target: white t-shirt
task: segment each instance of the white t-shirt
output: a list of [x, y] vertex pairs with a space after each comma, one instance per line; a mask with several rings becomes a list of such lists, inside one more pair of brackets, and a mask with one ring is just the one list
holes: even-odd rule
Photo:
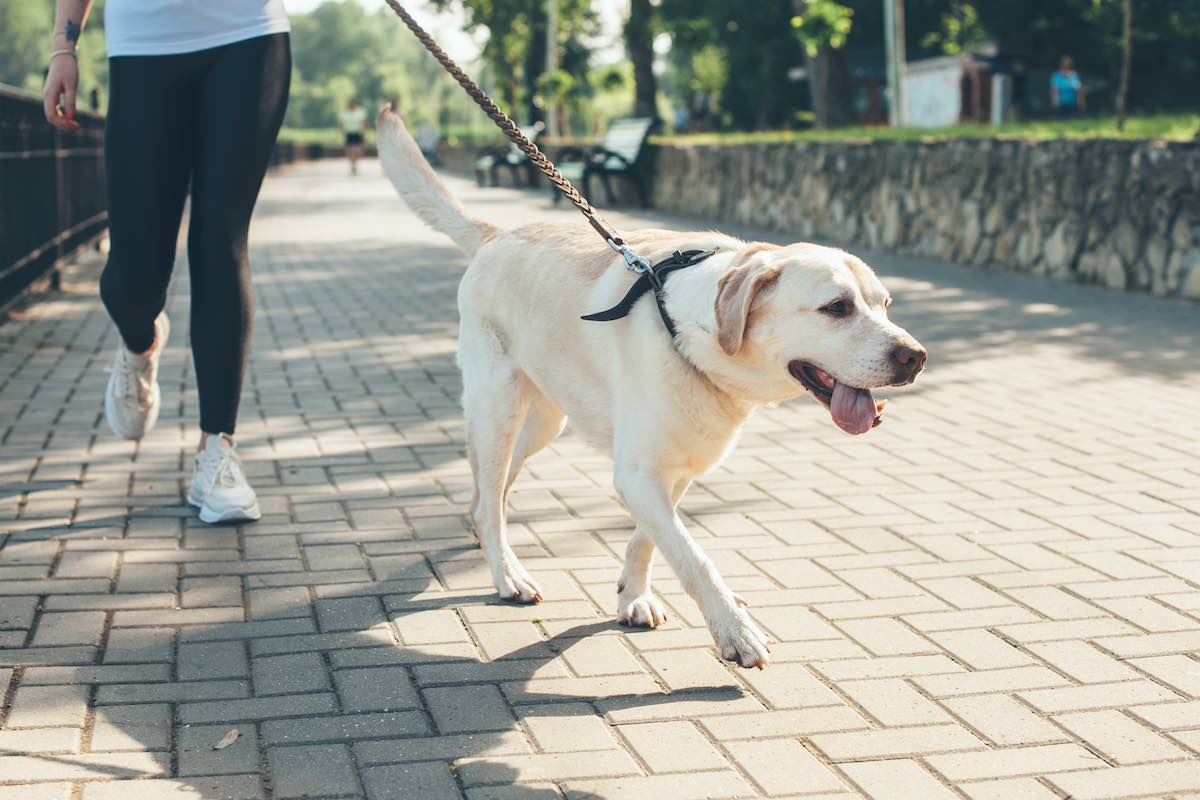
[[105, 36], [109, 56], [161, 55], [193, 52], [261, 36], [290, 31], [290, 25], [282, 0], [108, 0], [105, 9]]
[[339, 120], [342, 127], [345, 132], [354, 133], [361, 133], [364, 131], [367, 118], [367, 110], [360, 106], [353, 109], [346, 108], [339, 112]]

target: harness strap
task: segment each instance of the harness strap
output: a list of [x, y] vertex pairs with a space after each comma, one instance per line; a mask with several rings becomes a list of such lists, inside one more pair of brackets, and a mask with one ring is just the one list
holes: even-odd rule
[[677, 331], [664, 305], [664, 280], [671, 272], [691, 266], [711, 256], [715, 251], [690, 250], [683, 253], [677, 251], [668, 259], [655, 265], [633, 251], [613, 228], [596, 211], [587, 200], [539, 149], [498, 106], [477, 83], [470, 78], [402, 6], [398, 0], [384, 0], [424, 46], [528, 159], [559, 191], [579, 209], [591, 226], [611, 248], [622, 256], [628, 269], [640, 275], [620, 304], [607, 311], [581, 317], [585, 320], [610, 321], [626, 316], [638, 298], [652, 290], [663, 322], [673, 339]]
[[689, 250], [684, 252], [676, 251], [668, 258], [642, 271], [621, 301], [607, 310], [586, 315], [580, 318], [586, 321], [612, 321], [623, 318], [628, 315], [638, 300], [652, 290], [662, 321], [673, 340], [677, 334], [675, 326], [665, 306], [665, 278], [672, 272], [695, 265], [712, 256], [717, 250]]

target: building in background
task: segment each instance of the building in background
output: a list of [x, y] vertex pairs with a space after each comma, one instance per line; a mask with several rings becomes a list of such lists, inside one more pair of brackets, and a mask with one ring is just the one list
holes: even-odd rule
[[1014, 65], [985, 48], [967, 54], [939, 57], [910, 62], [906, 66], [905, 85], [906, 123], [912, 127], [945, 127], [963, 123], [981, 123], [1000, 124], [1014, 119]]

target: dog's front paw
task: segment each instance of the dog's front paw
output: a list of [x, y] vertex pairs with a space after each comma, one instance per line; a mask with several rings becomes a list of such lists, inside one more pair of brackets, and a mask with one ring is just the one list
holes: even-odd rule
[[756, 667], [761, 669], [769, 663], [769, 653], [768, 638], [755, 624], [743, 608], [737, 607], [729, 611], [726, 622], [713, 627], [712, 632], [722, 658], [735, 663], [744, 668]]
[[619, 596], [618, 621], [621, 625], [654, 628], [666, 621], [667, 617], [665, 610], [660, 601], [648, 591], [641, 595], [627, 598]]
[[533, 604], [542, 601], [542, 595], [540, 587], [523, 568], [518, 566], [514, 568], [509, 568], [504, 570], [497, 580], [497, 590], [501, 599], [524, 604]]

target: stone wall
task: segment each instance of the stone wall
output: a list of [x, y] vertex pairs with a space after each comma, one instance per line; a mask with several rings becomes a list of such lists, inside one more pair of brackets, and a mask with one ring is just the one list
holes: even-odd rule
[[[1102, 284], [1109, 287], [1200, 299], [1200, 144], [1110, 140], [1046, 141], [960, 139], [919, 142], [815, 142], [703, 144], [665, 143], [649, 147], [642, 166], [653, 171], [653, 205], [657, 209], [700, 217], [717, 226], [734, 223], [767, 228], [797, 239], [814, 238], [1050, 276], [1062, 280]], [[469, 171], [470, 153], [446, 153], [446, 167]]]

